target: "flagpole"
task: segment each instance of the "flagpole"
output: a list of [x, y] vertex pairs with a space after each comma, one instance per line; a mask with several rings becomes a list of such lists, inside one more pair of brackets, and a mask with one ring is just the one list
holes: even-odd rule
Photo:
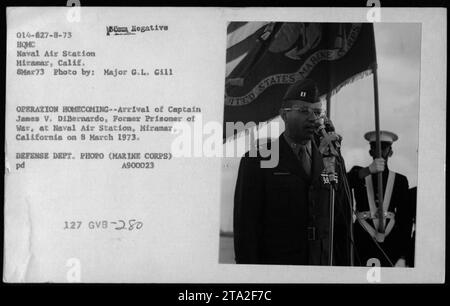
[[[334, 186], [330, 183], [329, 202], [329, 241], [328, 240], [329, 246], [329, 265], [331, 266], [333, 265], [334, 253], [334, 226], [335, 194]], [[326, 97], [326, 114], [328, 119], [330, 119], [331, 115], [331, 90], [327, 92]]]
[[[375, 35], [373, 32], [374, 42], [374, 46], [375, 62], [372, 69], [373, 74], [374, 94], [374, 104], [375, 120], [376, 142], [376, 158], [380, 158], [381, 156], [380, 126], [379, 109], [379, 99], [378, 84], [377, 67], [377, 63], [375, 39]], [[378, 208], [377, 206], [378, 222], [377, 237], [381, 238], [376, 241], [383, 242], [384, 238], [385, 229], [384, 224], [383, 199], [383, 172], [377, 172], [377, 178]], [[374, 28], [372, 27], [372, 28], [374, 32]]]

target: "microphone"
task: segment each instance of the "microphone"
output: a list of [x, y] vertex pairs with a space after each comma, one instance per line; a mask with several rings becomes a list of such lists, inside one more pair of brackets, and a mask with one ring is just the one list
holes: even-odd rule
[[[319, 124], [320, 124], [316, 131], [316, 133], [320, 138], [322, 140], [328, 137], [330, 133], [334, 133], [335, 129], [331, 121], [325, 116], [324, 116], [319, 119]], [[340, 139], [338, 140], [327, 141], [324, 145], [325, 146], [320, 145], [321, 153], [324, 154], [326, 150], [327, 151], [331, 152], [333, 156], [334, 155], [338, 155], [339, 154], [340, 144]]]
[[320, 138], [319, 150], [322, 155], [324, 167], [324, 172], [322, 175], [325, 183], [332, 183], [335, 187], [338, 180], [336, 169], [336, 156], [339, 156], [339, 152], [340, 144], [335, 138], [331, 139], [332, 135], [335, 131], [334, 127], [330, 120], [325, 116], [319, 119], [321, 124], [316, 131]]

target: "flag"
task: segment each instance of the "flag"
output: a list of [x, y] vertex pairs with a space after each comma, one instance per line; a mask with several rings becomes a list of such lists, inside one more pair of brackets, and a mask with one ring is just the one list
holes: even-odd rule
[[335, 94], [343, 86], [371, 73], [376, 61], [373, 25], [369, 23], [297, 23], [263, 22], [230, 22], [227, 28], [227, 42], [224, 123], [224, 138], [228, 137], [233, 135], [226, 135], [225, 122], [255, 122], [256, 124], [270, 120], [278, 115], [282, 98], [289, 85], [302, 79], [309, 78], [316, 81], [320, 95]]

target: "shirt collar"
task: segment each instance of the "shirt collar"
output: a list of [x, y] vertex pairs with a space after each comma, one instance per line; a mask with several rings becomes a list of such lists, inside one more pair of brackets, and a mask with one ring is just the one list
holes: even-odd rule
[[298, 155], [301, 147], [305, 147], [308, 153], [311, 153], [311, 141], [309, 140], [304, 144], [295, 143], [291, 138], [286, 135], [286, 133], [283, 133], [283, 135], [286, 141], [296, 155]]

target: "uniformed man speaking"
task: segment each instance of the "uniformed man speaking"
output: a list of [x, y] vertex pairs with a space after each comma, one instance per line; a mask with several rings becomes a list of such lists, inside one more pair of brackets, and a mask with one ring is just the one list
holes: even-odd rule
[[[275, 168], [261, 168], [260, 163], [262, 157], [250, 157], [248, 153], [241, 159], [235, 192], [234, 207], [234, 235], [235, 259], [237, 264], [274, 264], [297, 265], [326, 265], [330, 263], [329, 239], [330, 219], [329, 193], [331, 184], [327, 183], [323, 176], [324, 164], [319, 148], [323, 147], [325, 137], [320, 141], [316, 132], [321, 123], [320, 120], [324, 114], [322, 104], [319, 99], [317, 87], [313, 80], [305, 80], [293, 84], [286, 93], [283, 99], [280, 111], [280, 115], [285, 124], [285, 130], [272, 146], [279, 148], [279, 162]], [[348, 203], [344, 201], [338, 191], [336, 198], [335, 213], [333, 265], [349, 265], [349, 228], [351, 224], [351, 216]], [[336, 189], [341, 191], [339, 182]], [[331, 139], [338, 141], [337, 137]]]
[[[372, 131], [365, 134], [365, 139], [371, 144], [369, 153], [373, 158], [373, 162], [367, 167], [354, 166], [349, 173], [349, 181], [354, 192], [356, 203], [356, 221], [354, 227], [355, 248], [358, 264], [363, 266], [373, 263], [373, 259], [378, 260], [381, 266], [390, 266], [405, 267], [405, 258], [408, 253], [412, 226], [412, 217], [407, 177], [388, 169], [388, 160], [393, 154], [392, 144], [398, 139], [397, 135], [388, 131], [380, 131], [381, 151], [381, 157], [376, 159], [376, 133]], [[383, 201], [378, 200], [377, 176], [378, 172], [382, 172], [383, 182]], [[382, 204], [384, 233], [379, 233], [380, 220], [378, 208]]]

